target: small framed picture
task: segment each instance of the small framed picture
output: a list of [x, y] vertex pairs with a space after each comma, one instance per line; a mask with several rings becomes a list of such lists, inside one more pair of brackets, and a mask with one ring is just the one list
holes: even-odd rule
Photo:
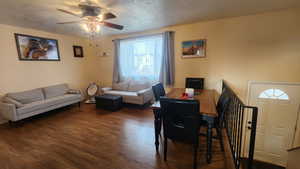
[[182, 42], [182, 58], [202, 58], [206, 57], [206, 39], [199, 39], [201, 40], [196, 40], [186, 41]]
[[80, 46], [73, 46], [74, 57], [84, 57], [83, 52], [83, 48]]

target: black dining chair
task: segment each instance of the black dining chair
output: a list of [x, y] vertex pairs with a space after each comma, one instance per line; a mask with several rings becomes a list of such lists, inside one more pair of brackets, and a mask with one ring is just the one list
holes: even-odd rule
[[[162, 122], [162, 118], [161, 111], [160, 109], [156, 109], [152, 111], [154, 111], [155, 121], [154, 119], [155, 133], [155, 140], [156, 150], [159, 151], [159, 136], [161, 132]], [[161, 96], [165, 96], [166, 94], [162, 83], [157, 83], [156, 85], [152, 86], [152, 89], [156, 103], [157, 101], [158, 103]]]
[[163, 84], [161, 83], [157, 83], [156, 85], [152, 86], [153, 93], [154, 95], [155, 101], [159, 101], [159, 100], [161, 96], [165, 96], [166, 95]]
[[[226, 110], [227, 112], [231, 103], [231, 99], [229, 91], [223, 90], [218, 100], [216, 108], [218, 115], [219, 116], [214, 119], [214, 123], [213, 128], [217, 129], [216, 130], [217, 136], [212, 137], [215, 139], [219, 139], [222, 152], [223, 150], [224, 152], [224, 147], [223, 140], [222, 131], [224, 124]], [[206, 134], [200, 133], [200, 135], [202, 135], [206, 136]]]
[[198, 100], [184, 100], [174, 99], [163, 97], [161, 97], [160, 100], [163, 119], [164, 135], [164, 160], [167, 161], [167, 151], [168, 139], [181, 142], [188, 143], [193, 145], [194, 150], [193, 157], [194, 155], [193, 168], [196, 169], [197, 167], [197, 156], [199, 141], [199, 137], [198, 133], [200, 128], [201, 117], [199, 113], [200, 109], [200, 105]]

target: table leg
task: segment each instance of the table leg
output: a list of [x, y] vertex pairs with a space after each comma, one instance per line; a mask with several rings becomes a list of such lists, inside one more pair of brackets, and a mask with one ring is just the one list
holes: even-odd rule
[[207, 160], [207, 163], [211, 163], [212, 155], [212, 133], [213, 123], [209, 122], [208, 121], [207, 134], [207, 156], [206, 154], [207, 158], [206, 156]]
[[159, 148], [159, 136], [161, 132], [161, 119], [159, 110], [153, 110], [154, 114], [154, 119], [155, 117], [154, 121], [155, 135], [155, 143], [156, 149], [158, 152]]

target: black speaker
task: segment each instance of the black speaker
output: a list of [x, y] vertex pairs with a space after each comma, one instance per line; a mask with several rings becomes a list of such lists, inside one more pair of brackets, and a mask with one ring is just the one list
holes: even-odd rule
[[199, 89], [203, 90], [204, 88], [204, 78], [186, 78], [186, 83], [185, 87], [188, 88]]

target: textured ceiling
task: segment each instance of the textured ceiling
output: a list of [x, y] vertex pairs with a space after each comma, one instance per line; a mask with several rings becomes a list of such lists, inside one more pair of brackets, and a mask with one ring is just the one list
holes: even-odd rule
[[[110, 9], [114, 13], [119, 17], [109, 21], [126, 26], [124, 30], [120, 31], [107, 28], [102, 28], [102, 33], [106, 35], [113, 34], [119, 34], [143, 31], [178, 24], [191, 23], [196, 21], [207, 20], [229, 17], [247, 15], [274, 10], [300, 6], [300, 0], [97, 0], [100, 5]], [[56, 11], [56, 8], [61, 8], [76, 11], [76, 8], [70, 6], [70, 4], [79, 3], [79, 0], [0, 0], [0, 23], [38, 29], [52, 32], [84, 36], [84, 32], [82, 28], [79, 24], [67, 25], [56, 25], [57, 22], [71, 21], [78, 20], [76, 17]]]

